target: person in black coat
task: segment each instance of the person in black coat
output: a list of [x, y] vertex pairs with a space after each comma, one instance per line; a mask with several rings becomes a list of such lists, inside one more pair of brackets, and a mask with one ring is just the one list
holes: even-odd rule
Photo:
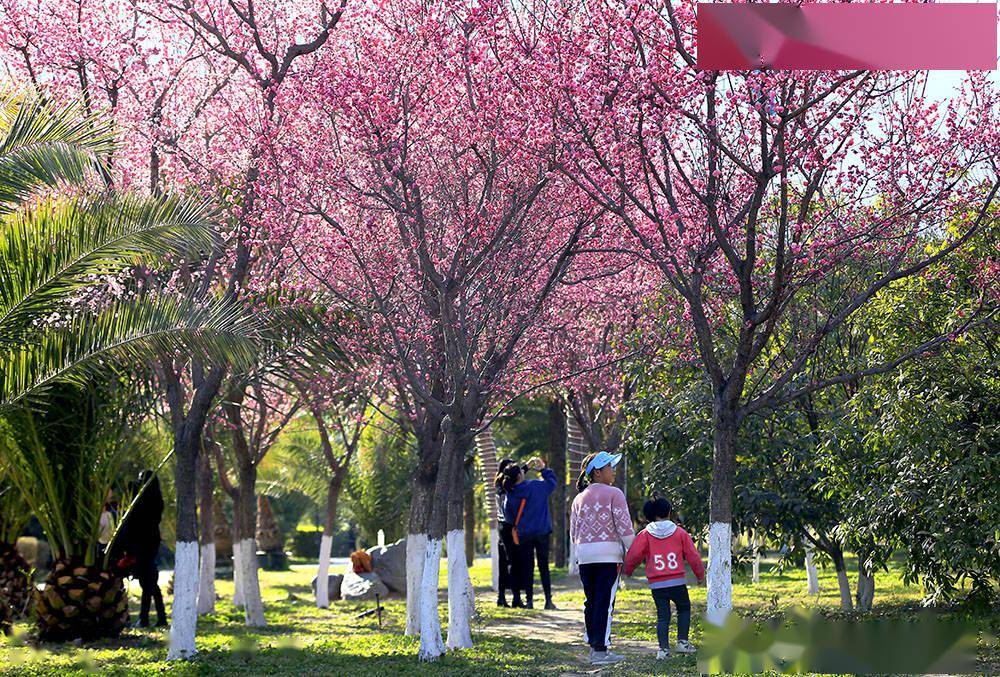
[[158, 479], [151, 469], [141, 471], [137, 481], [132, 484], [133, 493], [140, 492], [131, 511], [127, 515], [121, 529], [120, 539], [121, 549], [135, 560], [132, 573], [141, 586], [140, 617], [135, 627], [149, 627], [150, 600], [155, 603], [157, 618], [157, 627], [167, 626], [167, 622], [162, 595], [158, 585], [157, 556], [161, 539], [159, 527], [164, 507], [164, 503]]
[[498, 549], [498, 563], [499, 573], [497, 606], [507, 607], [506, 590], [510, 589], [512, 593], [512, 606], [521, 608], [523, 605], [517, 583], [515, 563], [516, 559], [516, 547], [512, 538], [512, 530], [513, 524], [506, 521], [505, 512], [506, 495], [503, 488], [505, 473], [512, 469], [516, 472], [518, 468], [509, 457], [500, 462], [495, 482], [497, 502], [497, 517], [499, 530]]

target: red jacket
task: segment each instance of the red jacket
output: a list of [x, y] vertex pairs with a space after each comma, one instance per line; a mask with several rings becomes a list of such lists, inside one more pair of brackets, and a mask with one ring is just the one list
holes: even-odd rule
[[705, 578], [705, 569], [701, 558], [694, 546], [692, 539], [686, 531], [669, 520], [651, 523], [637, 535], [627, 553], [625, 560], [625, 573], [630, 576], [640, 562], [645, 562], [645, 572], [650, 583], [654, 583], [685, 576], [684, 561], [688, 563], [699, 582]]

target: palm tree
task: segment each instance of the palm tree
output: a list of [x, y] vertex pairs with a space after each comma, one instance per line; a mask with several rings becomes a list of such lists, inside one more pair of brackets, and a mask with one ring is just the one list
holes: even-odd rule
[[[109, 567], [109, 553], [101, 553], [97, 542], [105, 498], [127, 456], [143, 443], [140, 423], [152, 407], [152, 396], [125, 377], [108, 374], [82, 385], [60, 382], [46, 390], [43, 410], [21, 407], [8, 412], [0, 432], [0, 460], [8, 465], [10, 479], [46, 533], [55, 561], [43, 592], [36, 597], [35, 614], [42, 639], [70, 639], [118, 634], [128, 621], [128, 603], [121, 577]], [[135, 497], [123, 496], [124, 507]]]
[[[8, 468], [7, 476], [43, 526], [59, 558], [36, 605], [42, 636], [69, 638], [117, 633], [128, 616], [123, 581], [98, 558], [95, 547], [100, 508], [135, 418], [127, 415], [132, 403], [113, 394], [137, 392], [119, 381], [128, 373], [128, 386], [157, 355], [195, 355], [207, 362], [250, 364], [257, 349], [256, 321], [234, 303], [199, 299], [182, 291], [173, 294], [144, 292], [136, 271], [169, 268], [171, 261], [188, 261], [217, 246], [213, 212], [204, 201], [173, 197], [147, 197], [87, 189], [99, 170], [107, 175], [106, 157], [113, 144], [109, 126], [103, 120], [84, 114], [77, 104], [60, 105], [42, 96], [0, 92], [0, 424], [0, 464]], [[121, 282], [122, 293], [112, 293]]]

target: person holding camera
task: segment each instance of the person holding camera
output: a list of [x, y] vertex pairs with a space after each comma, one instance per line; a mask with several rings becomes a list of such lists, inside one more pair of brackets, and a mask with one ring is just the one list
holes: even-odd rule
[[557, 485], [556, 475], [540, 457], [532, 457], [525, 468], [540, 472], [542, 480], [526, 480], [522, 469], [515, 466], [508, 468], [504, 478], [503, 487], [506, 495], [505, 520], [512, 525], [512, 533], [517, 555], [513, 574], [519, 588], [525, 591], [525, 607], [533, 608], [534, 565], [536, 558], [545, 598], [545, 608], [552, 611], [556, 608], [552, 600], [551, 583], [549, 568], [549, 543], [552, 530], [552, 522], [549, 507], [549, 497]]

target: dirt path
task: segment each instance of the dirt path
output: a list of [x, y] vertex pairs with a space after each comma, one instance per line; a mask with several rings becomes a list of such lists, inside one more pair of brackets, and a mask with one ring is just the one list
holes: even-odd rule
[[[563, 677], [601, 674], [602, 668], [589, 665], [589, 649], [585, 641], [582, 603], [572, 601], [563, 593], [581, 590], [577, 576], [567, 576], [553, 585], [553, 598], [558, 610], [550, 611], [538, 608], [544, 602], [539, 600], [541, 589], [536, 589], [535, 609], [527, 611], [515, 618], [496, 619], [483, 626], [482, 632], [507, 637], [529, 637], [534, 640], [556, 645], [567, 651], [580, 669], [562, 673]], [[644, 656], [655, 655], [656, 644], [616, 637], [613, 632], [613, 650], [630, 656]], [[496, 592], [486, 592], [479, 596], [479, 604], [496, 604]], [[603, 670], [610, 672], [613, 668], [606, 666]]]

